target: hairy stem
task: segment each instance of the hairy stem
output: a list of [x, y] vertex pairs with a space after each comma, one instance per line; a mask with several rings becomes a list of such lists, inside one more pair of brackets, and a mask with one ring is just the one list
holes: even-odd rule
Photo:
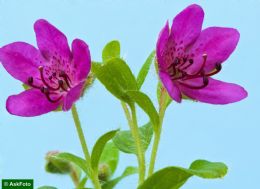
[[154, 170], [155, 163], [156, 161], [157, 153], [159, 145], [161, 134], [163, 121], [165, 113], [165, 111], [167, 107], [167, 100], [166, 96], [167, 94], [164, 88], [162, 90], [161, 98], [160, 96], [159, 111], [159, 119], [158, 130], [155, 132], [153, 145], [151, 154], [150, 163], [149, 167], [148, 176], [151, 176], [153, 174]]
[[142, 147], [141, 139], [139, 133], [138, 125], [137, 121], [136, 114], [135, 106], [133, 105], [130, 106], [131, 112], [131, 116], [126, 104], [122, 102], [123, 103], [121, 103], [125, 113], [133, 137], [135, 142], [137, 152], [136, 153], [138, 161], [139, 171], [139, 184], [140, 184], [144, 181], [145, 177], [146, 166], [145, 165], [145, 155], [143, 150]]
[[85, 158], [88, 170], [89, 170], [89, 176], [95, 188], [96, 189], [101, 189], [101, 186], [99, 181], [98, 176], [96, 173], [95, 175], [91, 166], [91, 159], [87, 144], [85, 139], [84, 135], [79, 118], [77, 110], [75, 105], [73, 105], [72, 110], [72, 114], [76, 128], [80, 141]]

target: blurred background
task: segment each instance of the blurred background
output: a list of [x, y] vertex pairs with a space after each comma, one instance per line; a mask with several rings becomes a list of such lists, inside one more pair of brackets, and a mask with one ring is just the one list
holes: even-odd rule
[[[183, 189], [191, 189], [195, 188], [204, 189], [229, 189], [260, 188], [259, 177], [260, 161], [260, 123], [259, 108], [260, 103], [259, 76], [260, 65], [259, 61], [260, 27], [259, 22], [260, 14], [259, 10], [260, 0], [240, 0], [198, 1], [184, 0], [180, 1], [164, 0], [134, 0], [130, 1], [122, 0], [29, 0], [25, 1], [13, 0], [0, 0], [0, 46], [16, 41], [23, 41], [36, 45], [33, 24], [38, 18], [45, 18], [65, 33], [70, 42], [75, 38], [81, 38], [89, 44], [93, 61], [101, 61], [101, 52], [104, 45], [111, 40], [116, 39], [121, 42], [121, 52], [136, 75], [146, 58], [155, 47], [158, 34], [168, 18], [170, 20], [179, 12], [190, 4], [196, 3], [204, 7], [205, 15], [204, 28], [210, 26], [224, 26], [237, 28], [242, 35], [237, 49], [223, 66], [223, 71], [215, 77], [222, 80], [239, 84], [245, 87], [249, 93], [249, 97], [245, 100], [234, 104], [223, 106], [215, 106], [201, 103], [187, 102], [180, 104], [172, 103], [168, 109], [166, 114], [157, 162], [156, 169], [172, 165], [187, 167], [196, 159], [206, 159], [212, 161], [224, 161], [229, 167], [228, 175], [224, 179], [210, 180], [205, 180], [194, 177], [189, 180]], [[44, 158], [47, 151], [54, 150], [67, 151], [83, 156], [81, 148], [70, 112], [54, 113], [47, 114], [39, 117], [29, 118], [16, 117], [8, 114], [5, 108], [5, 101], [9, 95], [20, 93], [23, 89], [20, 82], [14, 79], [0, 66], [0, 178], [33, 178], [36, 186], [47, 185], [52, 185], [62, 189], [74, 188], [70, 178], [65, 176], [57, 176], [46, 173], [44, 169]], [[97, 138], [107, 131], [117, 128], [128, 129], [120, 104], [97, 80], [85, 97], [77, 103], [81, 120], [88, 144], [92, 147]], [[153, 66], [142, 89], [156, 102], [156, 91], [157, 77]], [[135, 165], [136, 159], [133, 155], [121, 154], [120, 161], [116, 174], [120, 174], [127, 165]], [[136, 175], [124, 180], [115, 188], [134, 189], [137, 181]], [[143, 124], [149, 119], [139, 110], [139, 123]], [[149, 149], [146, 157], [150, 156]]]

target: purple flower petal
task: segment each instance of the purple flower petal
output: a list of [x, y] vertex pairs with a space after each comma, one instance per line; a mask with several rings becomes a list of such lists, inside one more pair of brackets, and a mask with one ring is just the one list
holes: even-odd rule
[[[236, 84], [228, 83], [210, 78], [209, 77], [209, 82], [208, 86], [202, 89], [191, 89], [187, 87], [180, 85], [180, 88], [183, 93], [187, 96], [195, 100], [202, 102], [213, 104], [227, 104], [237, 102], [247, 97], [247, 91], [242, 87]], [[195, 86], [197, 86], [202, 82], [198, 79], [193, 79], [195, 80], [189, 80], [188, 84]]]
[[38, 116], [47, 113], [56, 109], [57, 109], [60, 103], [59, 102], [55, 103], [52, 103], [48, 101], [44, 94], [40, 92], [40, 90], [35, 89], [31, 89], [23, 92], [17, 95], [13, 95], [8, 97], [6, 104], [7, 111], [11, 114], [19, 116], [27, 117]]
[[164, 70], [167, 66], [167, 62], [164, 61], [165, 57], [164, 59], [164, 51], [168, 50], [167, 49], [167, 46], [166, 48], [169, 38], [169, 33], [170, 35], [168, 20], [165, 25], [161, 31], [158, 38], [156, 48], [156, 55], [159, 68], [162, 68]]
[[169, 74], [167, 74], [163, 72], [159, 72], [159, 75], [162, 82], [164, 86], [167, 90], [172, 99], [176, 100], [175, 101], [180, 103], [181, 101], [181, 93], [178, 87], [171, 79], [168, 75]]
[[194, 62], [197, 63], [191, 68], [194, 70], [199, 69], [200, 66], [202, 62], [202, 56], [203, 54], [207, 54], [207, 61], [204, 70], [207, 72], [211, 71], [216, 67], [216, 63], [223, 63], [231, 54], [235, 49], [238, 43], [240, 35], [238, 31], [235, 29], [231, 28], [213, 27], [209, 27], [201, 32], [201, 34], [193, 46], [191, 52], [194, 52], [195, 56], [194, 58]]
[[29, 44], [22, 42], [14, 42], [16, 43], [12, 43], [5, 46], [0, 49], [0, 60], [2, 64], [9, 74], [13, 76], [15, 78], [23, 82], [23, 83], [27, 83], [29, 77], [31, 76], [37, 78], [39, 78], [39, 72], [38, 68], [44, 61], [39, 51], [34, 47]]
[[75, 39], [72, 43], [72, 47], [73, 61], [74, 67], [76, 71], [76, 79], [79, 81], [85, 80], [90, 70], [91, 66], [91, 59], [89, 49], [87, 44], [83, 41], [79, 39]]
[[81, 82], [81, 83], [71, 89], [67, 94], [63, 102], [63, 108], [62, 106], [63, 111], [67, 111], [71, 109], [72, 105], [80, 98], [85, 82]]
[[180, 44], [182, 40], [182, 46], [186, 47], [193, 42], [194, 42], [199, 35], [201, 31], [203, 21], [204, 17], [204, 12], [202, 8], [198, 5], [194, 4], [189, 6], [181, 12], [174, 18], [171, 29], [171, 33], [176, 43]]
[[37, 21], [36, 21], [34, 25], [34, 29], [36, 34], [37, 42], [39, 48], [43, 56], [48, 60], [54, 56], [61, 56], [63, 59], [70, 60], [71, 56], [70, 48], [69, 48], [66, 36], [60, 31], [55, 27], [45, 20], [41, 19]]

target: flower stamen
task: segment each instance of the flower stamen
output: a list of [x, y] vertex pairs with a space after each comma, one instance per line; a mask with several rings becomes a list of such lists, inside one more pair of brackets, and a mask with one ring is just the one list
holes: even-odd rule
[[41, 90], [42, 93], [45, 94], [46, 97], [49, 102], [54, 103], [55, 103], [61, 100], [62, 96], [57, 97], [59, 98], [53, 99], [49, 96], [52, 94], [56, 94], [54, 93], [50, 93], [49, 89], [45, 87], [42, 87]]
[[34, 80], [33, 77], [29, 77], [28, 80], [29, 87], [30, 86], [34, 88], [41, 89], [41, 86], [38, 86], [34, 84]]
[[180, 84], [191, 89], [200, 89], [204, 88], [208, 85], [209, 81], [207, 76], [204, 75], [202, 78], [203, 84], [200, 86], [196, 86], [190, 85], [186, 83], [180, 82], [178, 83]]
[[215, 67], [215, 70], [213, 72], [205, 74], [207, 75], [205, 76], [211, 76], [216, 74], [220, 72], [222, 68], [222, 65], [219, 63], [217, 63]]
[[207, 54], [203, 54], [202, 57], [203, 58], [203, 62], [200, 68], [196, 73], [191, 75], [191, 76], [195, 76], [199, 74], [203, 71], [203, 69], [205, 66], [207, 59]]
[[59, 74], [59, 77], [62, 77], [66, 83], [69, 88], [71, 88], [70, 81], [71, 83], [71, 81], [67, 74], [63, 71]]
[[[28, 80], [28, 85], [33, 88], [39, 89], [46, 97], [50, 102], [55, 103], [59, 101], [63, 96], [62, 92], [68, 92], [68, 88], [69, 90], [71, 87], [71, 80], [67, 74], [63, 71], [62, 70], [58, 76], [57, 75], [56, 71], [54, 72], [48, 77], [47, 78], [50, 83], [58, 87], [52, 87], [46, 80], [44, 74], [44, 70], [43, 66], [41, 66], [38, 68], [40, 72], [40, 80], [42, 81], [42, 85], [44, 86], [39, 86], [34, 84], [34, 79], [33, 77], [29, 77]], [[60, 95], [58, 98], [54, 99], [50, 96], [52, 95], [56, 94], [54, 95]]]

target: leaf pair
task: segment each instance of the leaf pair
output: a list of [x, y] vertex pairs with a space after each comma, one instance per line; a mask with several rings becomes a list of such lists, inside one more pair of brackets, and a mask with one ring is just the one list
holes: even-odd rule
[[152, 102], [150, 98], [144, 93], [140, 91], [140, 89], [146, 77], [154, 57], [154, 52], [152, 52], [144, 64], [136, 79], [131, 70], [124, 60], [120, 58], [120, 45], [118, 41], [112, 41], [106, 45], [102, 53], [102, 58], [103, 62], [102, 64], [98, 63], [92, 63], [92, 70], [100, 82], [104, 85], [107, 90], [120, 100], [130, 105], [130, 106], [134, 103], [138, 104], [139, 107], [149, 116], [150, 120], [153, 125], [155, 130], [159, 120], [158, 114], [155, 107]]

